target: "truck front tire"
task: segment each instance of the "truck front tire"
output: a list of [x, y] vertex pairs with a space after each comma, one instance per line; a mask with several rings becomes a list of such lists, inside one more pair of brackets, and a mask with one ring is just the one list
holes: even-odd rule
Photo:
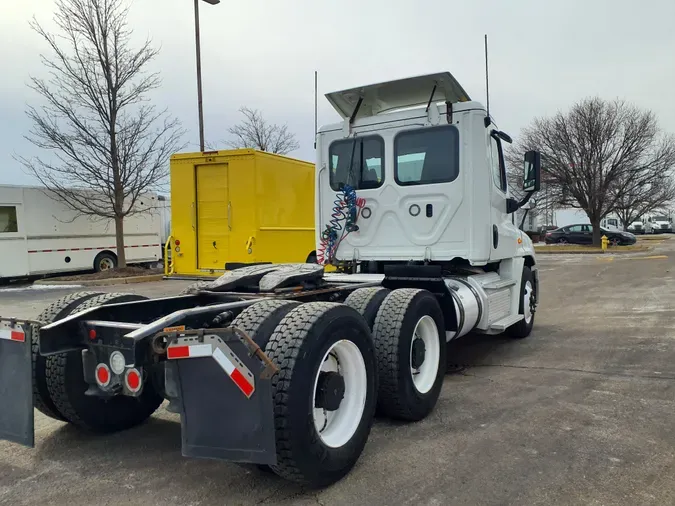
[[377, 353], [379, 376], [378, 412], [395, 419], [417, 421], [426, 417], [435, 407], [442, 387], [446, 366], [446, 341], [444, 321], [442, 311], [436, 297], [427, 290], [413, 289], [398, 289], [391, 292], [385, 299], [380, 307], [374, 324], [373, 335]]
[[524, 315], [524, 319], [521, 320], [507, 329], [507, 334], [511, 337], [521, 339], [529, 336], [533, 327], [535, 314], [532, 307], [536, 305], [536, 296], [534, 276], [530, 268], [524, 265], [522, 274], [519, 309], [519, 314]]
[[[47, 385], [50, 396], [61, 415], [72, 424], [89, 431], [103, 433], [115, 432], [133, 427], [145, 421], [163, 403], [163, 398], [156, 390], [152, 381], [145, 382], [141, 395], [137, 397], [118, 395], [108, 398], [84, 395], [89, 386], [84, 379], [82, 355], [80, 351], [72, 351], [47, 358]], [[93, 297], [76, 307], [73, 311], [79, 311], [102, 305], [142, 300], [147, 297], [130, 294], [109, 293]]]
[[377, 390], [377, 369], [374, 345], [366, 322], [355, 310], [343, 304], [323, 302], [311, 302], [299, 306], [290, 311], [277, 326], [266, 348], [267, 355], [281, 369], [272, 379], [277, 459], [273, 471], [283, 478], [314, 487], [324, 487], [336, 482], [348, 473], [360, 457], [369, 435], [375, 413]]

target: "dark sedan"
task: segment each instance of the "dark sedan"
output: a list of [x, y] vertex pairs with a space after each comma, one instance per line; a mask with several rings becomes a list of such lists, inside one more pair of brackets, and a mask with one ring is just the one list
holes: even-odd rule
[[[592, 239], [593, 235], [591, 225], [585, 224], [575, 224], [562, 227], [546, 233], [545, 240], [546, 244], [569, 244], [592, 245]], [[623, 245], [631, 245], [636, 243], [636, 236], [630, 233], [617, 230], [608, 230], [601, 227], [601, 234], [607, 236], [610, 244], [614, 246]]]

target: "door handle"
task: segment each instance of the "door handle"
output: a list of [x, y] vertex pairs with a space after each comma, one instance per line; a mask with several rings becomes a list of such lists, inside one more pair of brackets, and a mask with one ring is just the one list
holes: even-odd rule
[[192, 226], [193, 230], [196, 230], [196, 207], [194, 202], [192, 202], [191, 207], [191, 214]]
[[252, 246], [255, 240], [255, 238], [254, 236], [250, 236], [247, 241], [246, 245], [246, 249], [248, 254], [252, 254]]
[[232, 214], [232, 208], [231, 203], [232, 202], [228, 201], [227, 215], [228, 227], [228, 228], [231, 232], [232, 228], [231, 220]]

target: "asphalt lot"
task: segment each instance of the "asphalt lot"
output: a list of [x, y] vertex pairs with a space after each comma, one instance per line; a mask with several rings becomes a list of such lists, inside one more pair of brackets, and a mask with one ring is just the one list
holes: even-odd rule
[[[377, 420], [359, 464], [343, 481], [321, 492], [305, 490], [251, 467], [215, 461], [186, 459], [180, 455], [180, 427], [176, 416], [161, 409], [145, 426], [107, 437], [94, 437], [36, 414], [37, 438], [35, 450], [0, 441], [0, 505], [111, 505], [323, 504], [555, 505], [560, 504], [608, 505], [675, 504], [675, 359], [675, 239], [659, 244], [656, 251], [626, 256], [539, 255], [542, 297], [533, 334], [526, 340], [516, 342], [500, 338], [471, 336], [452, 346], [447, 361], [467, 367], [447, 376], [437, 409], [428, 419], [412, 425]], [[0, 314], [35, 317], [48, 302], [67, 293], [63, 290], [0, 292]], [[179, 291], [188, 283], [174, 281], [106, 288], [102, 291], [135, 291], [152, 296]]]

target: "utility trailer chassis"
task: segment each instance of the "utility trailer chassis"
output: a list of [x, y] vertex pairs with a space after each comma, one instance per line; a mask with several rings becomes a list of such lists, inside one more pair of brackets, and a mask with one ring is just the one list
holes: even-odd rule
[[[238, 315], [257, 304], [300, 306], [301, 302], [335, 306], [354, 290], [380, 285], [378, 281], [344, 282], [326, 282], [323, 278], [323, 266], [308, 264], [250, 266], [229, 272], [211, 284], [200, 283], [192, 292], [165, 298], [115, 302], [115, 297], [109, 297], [110, 303], [96, 305], [51, 322], [0, 317], [0, 394], [4, 407], [0, 412], [0, 438], [34, 447], [35, 352], [48, 361], [81, 355], [83, 379], [72, 389], [86, 387], [85, 397], [106, 401], [118, 397], [141, 398], [144, 390], [151, 387], [169, 402], [168, 410], [181, 415], [182, 455], [272, 466], [278, 465], [275, 431], [272, 379], [280, 369], [245, 329], [232, 324]], [[327, 481], [318, 477], [308, 479], [296, 476], [297, 481], [322, 485]], [[90, 427], [85, 423], [82, 427], [108, 433], [108, 427]], [[112, 354], [119, 356], [114, 371]], [[65, 420], [79, 425], [66, 414]]]

